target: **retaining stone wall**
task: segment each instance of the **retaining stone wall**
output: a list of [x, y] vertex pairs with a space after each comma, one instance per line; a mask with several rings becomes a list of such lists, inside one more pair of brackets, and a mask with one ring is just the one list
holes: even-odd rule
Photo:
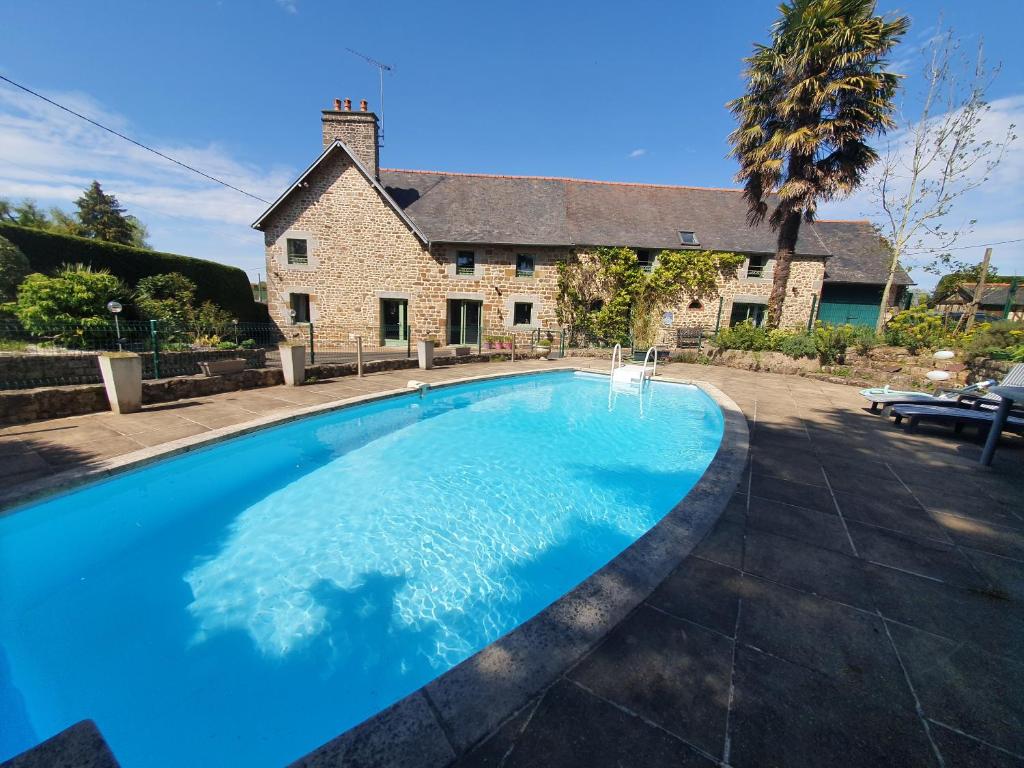
[[[0, 389], [25, 389], [48, 385], [68, 385], [102, 383], [97, 360], [99, 353], [46, 355], [0, 355]], [[160, 353], [160, 372], [162, 377], [189, 376], [200, 373], [198, 362], [240, 358], [245, 358], [248, 368], [263, 368], [266, 364], [266, 351], [262, 349], [247, 350], [210, 350], [177, 352], [169, 351]], [[153, 378], [153, 358], [151, 353], [140, 353], [144, 378]]]
[[[14, 424], [110, 410], [103, 385], [81, 385], [12, 390], [0, 390], [0, 424]], [[200, 375], [143, 381], [142, 404], [161, 403], [240, 390], [283, 385], [283, 372], [279, 369], [258, 368], [246, 370], [236, 374], [208, 377]], [[323, 379], [356, 374], [356, 363], [307, 365], [307, 376]], [[363, 367], [365, 373], [418, 368], [417, 360], [408, 359], [367, 361]], [[501, 356], [500, 351], [488, 354], [435, 358], [435, 367], [478, 362], [488, 362], [493, 357]], [[528, 357], [517, 354], [517, 359]]]

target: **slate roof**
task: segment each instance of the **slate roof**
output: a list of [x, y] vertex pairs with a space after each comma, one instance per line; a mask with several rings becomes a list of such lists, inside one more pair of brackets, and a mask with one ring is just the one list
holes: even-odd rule
[[[536, 177], [381, 169], [379, 179], [373, 178], [344, 143], [335, 140], [252, 225], [261, 230], [267, 218], [333, 151], [344, 151], [423, 242], [537, 246], [585, 246], [618, 245], [646, 249], [683, 249], [678, 232], [692, 230], [700, 243], [692, 248], [773, 255], [777, 236], [766, 223], [753, 228], [747, 224], [747, 208], [741, 190]], [[889, 256], [881, 240], [867, 222], [818, 221], [815, 225], [802, 224], [796, 252], [799, 256], [826, 257], [826, 283], [884, 284]], [[897, 286], [914, 283], [902, 270], [897, 276]]]
[[[979, 304], [983, 306], [993, 306], [1004, 307], [1007, 299], [1010, 285], [1009, 283], [987, 283], [982, 297]], [[978, 284], [962, 284], [958, 290], [965, 301], [972, 301]], [[1024, 304], [1024, 285], [1020, 285], [1014, 296], [1014, 306]]]
[[[774, 253], [776, 236], [767, 224], [752, 228], [746, 223], [747, 206], [739, 190], [590, 181], [540, 177], [498, 176], [382, 169], [379, 176], [388, 193], [434, 242], [534, 245], [618, 245], [652, 249], [681, 248], [679, 230], [695, 231], [701, 248], [752, 253]], [[827, 256], [829, 252], [810, 226], [802, 229], [796, 253], [809, 256]]]
[[[882, 239], [868, 221], [841, 221], [819, 220], [815, 225], [818, 234], [833, 257], [826, 262], [825, 283], [886, 284], [890, 255]], [[915, 284], [906, 272], [900, 269], [895, 276], [894, 284], [905, 286]]]

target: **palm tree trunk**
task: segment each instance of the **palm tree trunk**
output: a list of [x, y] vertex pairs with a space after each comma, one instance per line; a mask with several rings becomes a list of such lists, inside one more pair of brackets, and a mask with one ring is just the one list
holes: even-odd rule
[[784, 302], [786, 298], [791, 264], [795, 252], [801, 221], [801, 212], [797, 210], [790, 210], [786, 215], [779, 229], [777, 241], [776, 262], [774, 268], [772, 289], [769, 300], [766, 324], [767, 328], [778, 328], [781, 322]]

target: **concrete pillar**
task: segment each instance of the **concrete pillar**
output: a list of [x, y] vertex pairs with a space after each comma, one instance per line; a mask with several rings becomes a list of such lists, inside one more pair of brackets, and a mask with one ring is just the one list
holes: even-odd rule
[[281, 343], [279, 347], [282, 368], [285, 384], [291, 386], [301, 385], [305, 379], [305, 359], [306, 347], [304, 343]]
[[100, 355], [98, 361], [111, 410], [117, 414], [141, 411], [142, 385], [142, 362], [138, 354], [126, 352], [108, 352]]
[[431, 369], [433, 366], [434, 342], [430, 340], [422, 340], [417, 342], [418, 364], [420, 369]]

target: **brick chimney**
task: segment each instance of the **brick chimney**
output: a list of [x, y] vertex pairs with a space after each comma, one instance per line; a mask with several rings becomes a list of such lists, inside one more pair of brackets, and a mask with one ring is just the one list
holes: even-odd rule
[[369, 111], [366, 100], [361, 101], [359, 111], [352, 111], [350, 99], [334, 99], [333, 109], [322, 111], [323, 145], [324, 149], [337, 139], [345, 143], [369, 172], [376, 178], [379, 174], [378, 121], [375, 113]]

